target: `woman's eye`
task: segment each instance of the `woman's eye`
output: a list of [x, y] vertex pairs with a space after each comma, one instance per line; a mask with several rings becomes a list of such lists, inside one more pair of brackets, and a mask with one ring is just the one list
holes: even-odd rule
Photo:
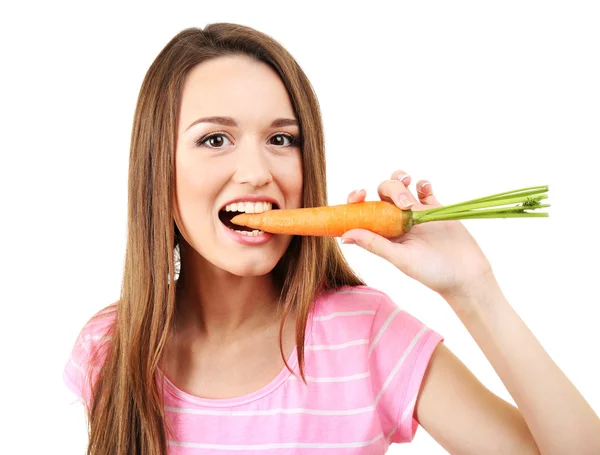
[[300, 138], [299, 140], [297, 136], [294, 136], [290, 134], [277, 134], [270, 139], [273, 139], [277, 137], [282, 138], [282, 137], [287, 139], [289, 143], [285, 144], [282, 144], [280, 139], [275, 145], [276, 145], [284, 147], [299, 147], [300, 145]]
[[[197, 146], [205, 146], [206, 143], [210, 142], [209, 148], [221, 148], [223, 144], [223, 139], [228, 140], [223, 134], [214, 134], [198, 140], [196, 143]], [[219, 141], [218, 138], [222, 138]]]
[[280, 138], [284, 138], [288, 139], [289, 143], [287, 145], [283, 144], [281, 144], [281, 140], [277, 141], [278, 142], [274, 145], [283, 146], [291, 146], [296, 145], [295, 137], [290, 135], [284, 134], [278, 134], [274, 136], [270, 139]]

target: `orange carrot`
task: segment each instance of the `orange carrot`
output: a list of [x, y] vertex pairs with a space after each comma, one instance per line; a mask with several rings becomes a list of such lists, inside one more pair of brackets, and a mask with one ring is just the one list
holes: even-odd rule
[[[337, 237], [352, 229], [366, 229], [388, 238], [397, 237], [410, 231], [414, 225], [431, 221], [488, 218], [531, 217], [547, 217], [549, 213], [533, 213], [525, 211], [551, 206], [538, 202], [547, 197], [548, 186], [538, 186], [497, 194], [452, 205], [438, 207], [417, 211], [401, 209], [391, 202], [383, 201], [368, 201], [330, 206], [289, 209], [278, 209], [257, 213], [245, 213], [234, 216], [230, 221], [234, 224], [277, 234], [324, 236]], [[519, 203], [519, 205], [508, 207], [502, 207], [503, 205]]]
[[362, 228], [381, 233], [381, 235], [392, 237], [398, 236], [411, 229], [412, 211], [399, 209], [394, 203], [382, 201], [370, 201], [350, 204], [296, 209], [280, 209], [267, 211], [260, 213], [246, 213], [234, 216], [231, 220], [232, 223], [273, 233], [280, 234], [308, 235], [317, 236], [339, 236], [351, 229]]

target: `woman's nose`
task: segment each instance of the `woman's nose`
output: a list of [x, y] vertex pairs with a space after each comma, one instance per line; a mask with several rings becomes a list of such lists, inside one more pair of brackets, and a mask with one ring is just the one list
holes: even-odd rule
[[254, 186], [262, 186], [272, 181], [272, 176], [263, 146], [255, 144], [252, 144], [243, 146], [237, 150], [237, 167], [235, 177], [236, 183], [248, 183]]

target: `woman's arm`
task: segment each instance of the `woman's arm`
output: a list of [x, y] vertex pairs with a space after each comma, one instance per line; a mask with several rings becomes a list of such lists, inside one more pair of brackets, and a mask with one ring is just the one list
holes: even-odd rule
[[[494, 277], [489, 261], [473, 237], [459, 220], [447, 220], [415, 225], [408, 233], [393, 239], [388, 239], [366, 229], [352, 229], [342, 236], [343, 241], [350, 241], [387, 260], [406, 275], [420, 282], [444, 297], [459, 317], [490, 362], [518, 406], [518, 410], [496, 397], [478, 382], [463, 365], [442, 346], [433, 355], [417, 404], [417, 420], [445, 447], [453, 453], [485, 453], [600, 454], [600, 421], [589, 405], [551, 359], [508, 303]], [[399, 168], [377, 188], [381, 199], [393, 202], [400, 208], [416, 211], [442, 207], [433, 192], [431, 183], [424, 180], [417, 182], [417, 200], [407, 187], [411, 182], [410, 176]], [[348, 202], [361, 202], [366, 196], [360, 192], [348, 195]]]
[[506, 299], [496, 281], [492, 279], [482, 284], [467, 297], [445, 298], [452, 308], [470, 308], [474, 310], [457, 314], [492, 365], [517, 405], [518, 409], [490, 392], [473, 375], [443, 344], [439, 346], [432, 357], [417, 402], [415, 411], [417, 420], [441, 445], [453, 454], [505, 453], [510, 454], [600, 454], [600, 419], [578, 391], [552, 360]]

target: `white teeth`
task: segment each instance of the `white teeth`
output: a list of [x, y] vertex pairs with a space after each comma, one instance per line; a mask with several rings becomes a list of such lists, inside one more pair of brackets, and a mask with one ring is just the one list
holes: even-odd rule
[[268, 202], [238, 202], [226, 205], [225, 210], [229, 212], [230, 211], [234, 211], [250, 213], [261, 213], [268, 210], [272, 210], [272, 203]]
[[263, 231], [259, 230], [246, 231], [234, 230], [234, 232], [236, 232], [246, 236], [257, 236], [263, 233]]

